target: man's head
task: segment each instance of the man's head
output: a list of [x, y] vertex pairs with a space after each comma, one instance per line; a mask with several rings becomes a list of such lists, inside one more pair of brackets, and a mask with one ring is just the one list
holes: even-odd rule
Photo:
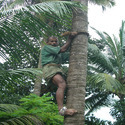
[[58, 45], [58, 41], [57, 43], [58, 39], [54, 36], [52, 36], [48, 38], [46, 44], [47, 42], [47, 45], [57, 46]]

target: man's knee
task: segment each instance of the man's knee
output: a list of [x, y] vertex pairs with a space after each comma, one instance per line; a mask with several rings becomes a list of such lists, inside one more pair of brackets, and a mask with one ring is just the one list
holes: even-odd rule
[[58, 87], [62, 88], [66, 88], [66, 82], [63, 77], [59, 74], [56, 74], [53, 78], [53, 83], [57, 85]]
[[58, 87], [64, 89], [66, 88], [66, 83], [64, 81], [63, 83], [60, 83], [59, 82]]

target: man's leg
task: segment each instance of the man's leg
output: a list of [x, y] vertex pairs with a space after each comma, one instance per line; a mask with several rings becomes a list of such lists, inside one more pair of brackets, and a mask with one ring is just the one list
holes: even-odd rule
[[[66, 83], [62, 76], [60, 74], [56, 74], [53, 78], [54, 79], [52, 79], [54, 84], [58, 86], [58, 88], [56, 92], [56, 98], [58, 106], [59, 111], [61, 111], [59, 110], [63, 108], [64, 93], [66, 87]], [[77, 112], [75, 109], [67, 109], [65, 113], [67, 115], [72, 115]]]
[[57, 85], [58, 88], [56, 92], [56, 98], [58, 106], [59, 111], [62, 107], [63, 108], [64, 92], [66, 87], [66, 82], [65, 81], [60, 74], [56, 74], [53, 78], [53, 82], [56, 86]]

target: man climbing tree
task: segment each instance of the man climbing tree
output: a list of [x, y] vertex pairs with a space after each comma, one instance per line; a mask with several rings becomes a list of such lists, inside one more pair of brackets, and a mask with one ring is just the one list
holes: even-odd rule
[[48, 44], [44, 46], [41, 52], [42, 56], [43, 77], [47, 82], [48, 83], [53, 83], [53, 85], [55, 84], [58, 88], [56, 92], [56, 98], [58, 106], [59, 114], [64, 116], [65, 115], [72, 115], [78, 112], [74, 109], [67, 109], [67, 108], [63, 106], [64, 94], [64, 92], [66, 88], [66, 82], [64, 78], [64, 74], [61, 68], [62, 61], [63, 63], [67, 58], [65, 57], [67, 57], [64, 52], [68, 49], [73, 39], [77, 34], [76, 32], [71, 32], [68, 37], [67, 42], [61, 47], [58, 46], [57, 38], [53, 36], [49, 37], [46, 43]]

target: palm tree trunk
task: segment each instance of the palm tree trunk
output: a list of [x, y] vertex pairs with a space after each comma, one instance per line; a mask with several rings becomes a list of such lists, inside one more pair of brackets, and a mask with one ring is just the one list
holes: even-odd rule
[[[41, 87], [42, 79], [42, 75], [40, 74], [36, 76], [36, 79], [34, 85], [34, 89], [33, 93], [39, 96], [40, 96], [41, 92]], [[40, 51], [39, 60], [38, 64], [38, 68], [42, 68], [41, 61], [41, 49]], [[41, 2], [43, 1], [35, 0], [30, 0], [31, 4], [36, 4], [40, 2]], [[41, 42], [41, 47], [42, 49], [43, 44]]]
[[[33, 93], [39, 96], [40, 96], [41, 92], [41, 87], [42, 79], [42, 75], [40, 74], [36, 76], [36, 80], [34, 84], [34, 92]], [[41, 50], [40, 52], [38, 66], [38, 68], [41, 69], [42, 68], [41, 61]]]
[[[67, 95], [67, 102], [66, 104], [67, 108], [73, 108], [77, 110], [79, 112], [73, 116], [66, 116], [64, 121], [64, 125], [84, 125], [84, 116], [85, 100], [85, 96], [86, 78], [87, 60], [87, 46], [88, 38], [87, 34], [81, 34], [76, 36], [72, 43], [70, 55], [69, 69], [67, 81], [68, 90]], [[88, 32], [88, 23], [87, 12], [85, 12], [80, 9], [78, 9], [78, 11], [73, 13], [72, 29], [73, 31], [82, 32]], [[76, 0], [74, 1], [79, 1], [83, 4], [87, 6], [88, 4], [88, 0]]]

